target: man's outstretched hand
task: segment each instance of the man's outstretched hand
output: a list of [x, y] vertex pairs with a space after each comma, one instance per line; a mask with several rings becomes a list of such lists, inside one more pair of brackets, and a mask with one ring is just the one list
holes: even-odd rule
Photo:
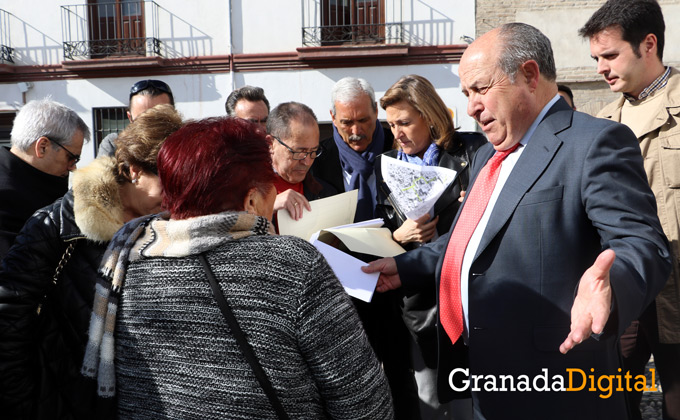
[[609, 317], [612, 303], [612, 294], [610, 282], [610, 270], [616, 258], [614, 250], [604, 250], [597, 258], [595, 262], [582, 276], [579, 284], [578, 291], [571, 312], [571, 330], [567, 338], [560, 346], [560, 352], [564, 354], [594, 334], [598, 334], [602, 332]]
[[401, 287], [401, 281], [397, 270], [396, 261], [392, 258], [384, 258], [370, 262], [369, 265], [361, 268], [365, 273], [371, 273], [380, 272], [380, 274], [376, 288], [377, 292], [384, 292]]

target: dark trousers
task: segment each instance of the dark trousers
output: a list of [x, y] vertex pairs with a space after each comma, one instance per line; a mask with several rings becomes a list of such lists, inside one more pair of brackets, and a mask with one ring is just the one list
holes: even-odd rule
[[[659, 339], [656, 306], [654, 302], [643, 312], [638, 321], [633, 322], [626, 330], [621, 338], [621, 349], [623, 360], [624, 372], [629, 370], [633, 377], [645, 374], [645, 366], [653, 353], [656, 370], [656, 374], [660, 381], [663, 392], [663, 420], [680, 420], [680, 344], [661, 344]], [[627, 393], [627, 400], [632, 420], [641, 420], [640, 405], [643, 392], [633, 391]]]
[[384, 293], [375, 293], [372, 302], [368, 303], [352, 298], [369, 340], [378, 358], [381, 362], [390, 386], [394, 405], [396, 420], [420, 420], [419, 399], [413, 374], [410, 350], [410, 337], [402, 319], [399, 304], [402, 298], [400, 289]]

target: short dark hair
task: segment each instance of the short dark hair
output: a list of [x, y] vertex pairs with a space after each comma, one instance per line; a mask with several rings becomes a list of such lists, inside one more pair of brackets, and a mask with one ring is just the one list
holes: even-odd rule
[[164, 82], [160, 80], [146, 79], [148, 80], [141, 80], [137, 82], [131, 87], [129, 97], [129, 104], [128, 108], [130, 107], [132, 98], [138, 95], [156, 97], [166, 93], [169, 97], [171, 106], [175, 105], [173, 94], [169, 86]]
[[558, 87], [558, 91], [564, 92], [570, 99], [573, 105], [574, 101], [574, 97], [571, 89], [567, 86], [562, 84], [558, 84], [557, 87]]
[[622, 31], [622, 39], [630, 44], [637, 57], [641, 56], [639, 46], [648, 34], [654, 34], [657, 39], [657, 57], [663, 61], [663, 52], [665, 40], [665, 25], [661, 9], [656, 0], [608, 0], [603, 6], [594, 13], [579, 31], [579, 35], [585, 38], [591, 38], [607, 28], [616, 27]]
[[217, 213], [228, 210], [242, 211], [244, 201], [250, 189], [257, 188], [264, 193], [271, 191], [276, 176], [273, 169], [269, 142], [264, 132], [255, 125], [243, 119], [225, 116], [205, 119], [188, 123], [168, 137], [163, 144], [158, 156], [158, 172], [163, 190], [163, 207], [169, 211], [172, 218], [181, 219]]
[[302, 103], [294, 102], [288, 102], [277, 105], [271, 112], [267, 120], [267, 134], [281, 138], [287, 138], [291, 136], [290, 125], [293, 120], [303, 123], [317, 123], [317, 119], [312, 109]]
[[533, 59], [538, 65], [540, 74], [550, 81], [556, 81], [556, 70], [553, 52], [550, 41], [541, 31], [534, 27], [524, 23], [515, 22], [502, 25], [499, 31], [499, 39], [503, 43], [499, 58], [499, 66], [504, 73], [509, 76], [510, 81], [514, 83], [515, 77], [521, 65], [526, 62]]
[[228, 116], [235, 116], [235, 108], [239, 100], [244, 99], [251, 102], [263, 101], [267, 108], [268, 112], [270, 111], [270, 105], [264, 93], [264, 90], [260, 87], [246, 85], [231, 92], [225, 103], [225, 108]]

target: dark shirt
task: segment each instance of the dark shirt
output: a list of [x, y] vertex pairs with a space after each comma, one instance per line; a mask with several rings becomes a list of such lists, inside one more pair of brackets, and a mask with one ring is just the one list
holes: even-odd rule
[[35, 168], [12, 153], [5, 147], [0, 147], [0, 260], [4, 257], [24, 224], [35, 211], [49, 205], [66, 193], [68, 188], [68, 178], [48, 174]]

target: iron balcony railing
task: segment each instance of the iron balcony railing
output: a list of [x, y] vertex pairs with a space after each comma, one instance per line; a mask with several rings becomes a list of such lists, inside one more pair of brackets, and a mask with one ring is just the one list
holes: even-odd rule
[[0, 63], [14, 63], [13, 56], [14, 49], [9, 46], [11, 44], [10, 39], [9, 13], [4, 10], [0, 9]]
[[307, 46], [376, 44], [400, 44], [405, 42], [401, 14], [401, 0], [302, 0], [302, 45]]
[[159, 38], [158, 6], [154, 1], [134, 0], [110, 0], [106, 2], [100, 1], [96, 3], [62, 6], [61, 11], [64, 60], [110, 58], [115, 57], [138, 56], [161, 56], [162, 44]]

